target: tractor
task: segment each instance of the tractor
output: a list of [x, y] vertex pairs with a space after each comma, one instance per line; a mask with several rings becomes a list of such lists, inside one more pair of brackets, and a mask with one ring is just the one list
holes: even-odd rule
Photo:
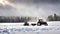
[[39, 26], [43, 25], [48, 26], [47, 22], [43, 21], [43, 19], [39, 19], [37, 23], [37, 26]]

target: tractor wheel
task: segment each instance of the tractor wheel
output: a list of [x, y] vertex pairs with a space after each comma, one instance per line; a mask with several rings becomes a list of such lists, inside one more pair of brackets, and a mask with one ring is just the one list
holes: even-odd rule
[[39, 23], [37, 23], [37, 26], [41, 26], [41, 24]]

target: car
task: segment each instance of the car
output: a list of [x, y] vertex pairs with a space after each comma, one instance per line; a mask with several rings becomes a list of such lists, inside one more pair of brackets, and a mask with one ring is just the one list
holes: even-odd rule
[[43, 25], [48, 26], [47, 22], [43, 21], [43, 19], [39, 19], [37, 23], [37, 26], [39, 26]]

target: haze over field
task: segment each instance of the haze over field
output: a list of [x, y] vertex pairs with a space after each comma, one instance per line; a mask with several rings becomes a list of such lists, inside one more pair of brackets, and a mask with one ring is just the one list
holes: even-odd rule
[[1, 1], [0, 4], [0, 16], [30, 16], [43, 17], [44, 18], [51, 14], [57, 13], [58, 15], [60, 12], [60, 0], [0, 0]]

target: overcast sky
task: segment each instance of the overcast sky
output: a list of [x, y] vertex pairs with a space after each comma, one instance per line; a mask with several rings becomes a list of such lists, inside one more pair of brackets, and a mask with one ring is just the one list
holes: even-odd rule
[[6, 0], [10, 3], [9, 4], [4, 6], [0, 4], [0, 16], [32, 16], [41, 17], [45, 17], [51, 14], [57, 13], [58, 15], [60, 12], [60, 0]]

